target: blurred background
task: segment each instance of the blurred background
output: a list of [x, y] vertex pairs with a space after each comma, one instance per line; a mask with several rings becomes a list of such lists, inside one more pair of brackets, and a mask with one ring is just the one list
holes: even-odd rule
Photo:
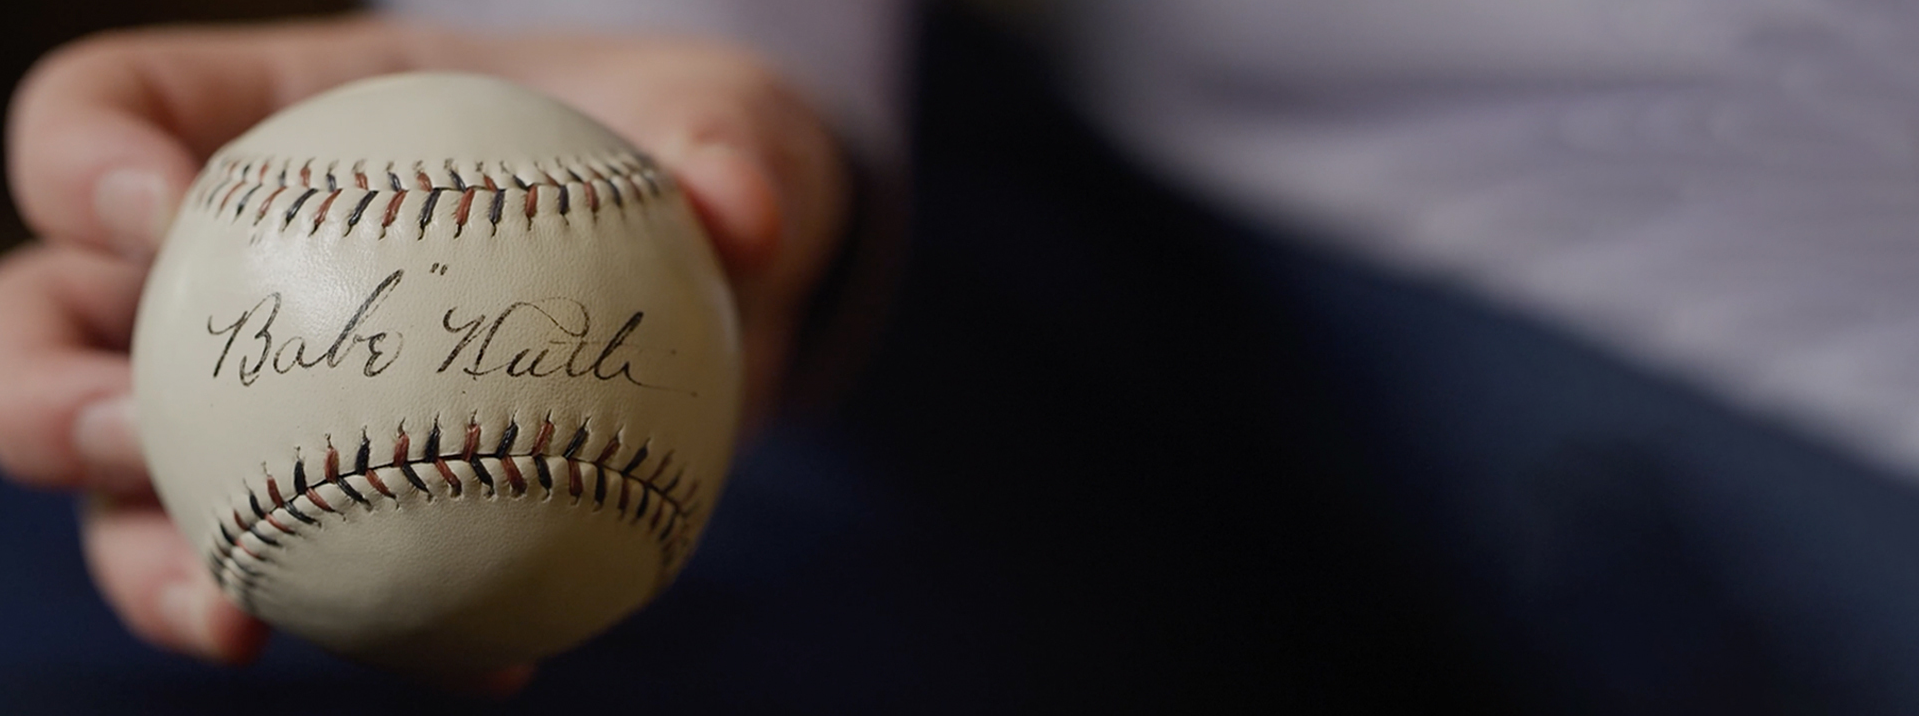
[[[1336, 2], [1158, 4], [1158, 8], [1318, 8], [1334, 22], [1273, 27], [1298, 43], [1240, 34], [1242, 54], [1166, 82], [1183, 101], [1137, 107], [1218, 110], [1212, 117], [1143, 114], [1131, 125], [1100, 113], [1138, 97], [1076, 76], [1030, 21], [1036, 2], [929, 2], [914, 45], [909, 250], [875, 351], [836, 411], [780, 420], [743, 455], [698, 555], [673, 590], [626, 625], [551, 664], [520, 701], [485, 705], [428, 693], [282, 638], [247, 671], [207, 668], [133, 643], [91, 591], [74, 545], [70, 499], [0, 485], [0, 544], [28, 546], [0, 554], [0, 713], [337, 712], [307, 695], [353, 692], [360, 713], [534, 713], [614, 706], [655, 712], [1000, 713], [1912, 713], [1919, 710], [1919, 491], [1898, 459], [1915, 393], [1911, 235], [1919, 220], [1908, 139], [1918, 108], [1911, 18], [1876, 21], [1862, 3]], [[11, 81], [44, 49], [95, 28], [339, 10], [339, 2], [127, 2], [15, 14], [0, 75]], [[1220, 167], [1262, 170], [1230, 197], [1180, 159], [1210, 153]], [[1415, 19], [1359, 42], [1346, 35], [1357, 9], [1392, 7]], [[1446, 28], [1465, 50], [1453, 64], [1426, 61]], [[1168, 47], [1110, 41], [1114, 66]], [[1752, 20], [1750, 36], [1729, 40], [1700, 18]], [[1178, 150], [1158, 153], [1129, 132], [1155, 129]], [[1614, 41], [1625, 26], [1646, 31], [1647, 48]], [[1539, 42], [1538, 27], [1596, 43]], [[1060, 3], [1135, 10], [1153, 2]], [[0, 237], [21, 238], [10, 212]]]
[[[361, 3], [340, 0], [92, 0], [78, 4], [36, 4], [8, 11], [8, 21], [0, 25], [0, 85], [10, 99], [19, 80], [37, 58], [61, 44], [94, 32], [160, 23], [250, 21], [348, 11], [359, 7]], [[14, 208], [10, 193], [0, 203], [0, 248], [10, 247], [27, 239], [27, 232]]]

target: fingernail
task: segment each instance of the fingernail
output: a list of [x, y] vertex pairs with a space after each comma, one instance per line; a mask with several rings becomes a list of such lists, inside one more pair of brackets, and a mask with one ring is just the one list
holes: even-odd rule
[[137, 169], [118, 169], [104, 175], [96, 186], [95, 209], [98, 220], [108, 230], [108, 240], [120, 252], [130, 257], [143, 259], [150, 256], [164, 230], [168, 214], [164, 182], [156, 172]]
[[82, 409], [75, 420], [72, 439], [75, 450], [84, 463], [90, 487], [109, 491], [126, 492], [145, 489], [147, 477], [144, 459], [138, 443], [133, 401], [130, 395], [121, 395], [96, 402]]
[[160, 612], [178, 646], [201, 658], [217, 658], [207, 626], [207, 594], [190, 581], [179, 581], [163, 587], [159, 599]]

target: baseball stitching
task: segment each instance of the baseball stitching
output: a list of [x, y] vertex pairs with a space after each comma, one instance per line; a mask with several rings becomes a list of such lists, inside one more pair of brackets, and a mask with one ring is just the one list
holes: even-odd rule
[[[462, 499], [473, 486], [484, 490], [483, 499], [523, 499], [536, 490], [543, 502], [565, 493], [575, 505], [590, 498], [596, 512], [607, 507], [609, 474], [620, 477], [613, 507], [629, 525], [643, 528], [659, 544], [663, 574], [675, 573], [690, 544], [691, 516], [697, 512], [700, 481], [686, 481], [687, 464], [675, 464], [671, 450], [650, 463], [651, 471], [643, 478], [640, 471], [649, 466], [651, 439], [641, 445], [624, 465], [614, 470], [613, 459], [623, 445], [617, 432], [591, 462], [579, 457], [592, 432], [585, 424], [580, 425], [557, 454], [550, 453], [556, 429], [551, 420], [542, 420], [527, 451], [516, 450], [522, 431], [517, 421], [509, 422], [491, 452], [482, 452], [482, 427], [469, 421], [458, 451], [443, 451], [443, 429], [436, 423], [426, 437], [418, 458], [410, 453], [412, 439], [402, 424], [390, 463], [371, 465], [371, 440], [363, 433], [350, 470], [343, 471], [339, 451], [329, 442], [319, 481], [310, 484], [305, 458], [296, 456], [291, 467], [291, 492], [283, 494], [278, 480], [269, 470], [264, 482], [265, 504], [251, 485], [246, 485], [246, 506], [231, 509], [231, 522], [217, 520], [218, 538], [207, 552], [213, 575], [223, 587], [230, 587], [247, 607], [259, 572], [246, 563], [272, 564], [272, 551], [284, 548], [284, 538], [303, 536], [303, 530], [322, 528], [320, 513], [342, 515], [355, 504], [372, 513], [377, 498], [400, 503], [400, 489], [420, 493], [430, 505], [435, 499]], [[473, 474], [474, 486], [466, 485], [450, 463], [461, 463]], [[436, 494], [433, 483], [445, 485], [445, 494]], [[328, 499], [323, 487], [339, 493]]]
[[[567, 218], [573, 212], [574, 194], [583, 196], [589, 214], [597, 214], [606, 203], [622, 209], [629, 200], [640, 203], [661, 197], [672, 181], [650, 158], [629, 151], [603, 155], [520, 162], [460, 162], [448, 159], [436, 166], [421, 161], [405, 167], [388, 161], [369, 169], [368, 162], [332, 160], [316, 168], [319, 158], [229, 157], [215, 159], [201, 177], [201, 186], [191, 203], [204, 211], [257, 226], [273, 215], [281, 220], [281, 231], [289, 229], [304, 207], [320, 196], [306, 233], [311, 237], [338, 211], [344, 211], [345, 232], [350, 232], [365, 219], [376, 218], [383, 237], [400, 220], [399, 209], [409, 193], [424, 192], [427, 196], [416, 219], [423, 235], [443, 194], [457, 194], [454, 236], [459, 236], [478, 212], [494, 231], [512, 213], [520, 213], [530, 222], [540, 211], [542, 193], [555, 194], [557, 215]], [[282, 212], [272, 212], [276, 200], [292, 191], [294, 197]], [[339, 200], [354, 191], [363, 192], [357, 199]], [[382, 193], [390, 194], [383, 204], [377, 200]]]

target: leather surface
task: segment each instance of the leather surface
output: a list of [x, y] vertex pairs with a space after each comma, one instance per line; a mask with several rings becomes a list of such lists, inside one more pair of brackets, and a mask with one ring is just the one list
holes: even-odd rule
[[463, 670], [514, 664], [561, 650], [610, 625], [657, 593], [683, 565], [725, 477], [738, 409], [741, 365], [735, 313], [719, 266], [678, 188], [653, 162], [590, 120], [526, 89], [478, 76], [423, 74], [374, 79], [337, 89], [271, 117], [217, 153], [187, 196], [145, 289], [134, 342], [135, 389], [149, 464], [166, 507], [235, 602], [270, 622], [357, 660], [409, 671]]

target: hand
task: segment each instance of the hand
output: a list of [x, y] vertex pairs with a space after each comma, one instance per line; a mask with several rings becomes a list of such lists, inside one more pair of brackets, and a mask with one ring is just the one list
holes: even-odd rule
[[[208, 155], [252, 124], [291, 102], [359, 77], [415, 69], [465, 70], [499, 75], [547, 92], [601, 121], [659, 159], [682, 183], [727, 269], [741, 313], [747, 365], [748, 424], [770, 407], [800, 311], [839, 235], [848, 191], [838, 151], [819, 119], [750, 54], [716, 44], [659, 38], [462, 33], [362, 19], [245, 28], [148, 30], [101, 36], [64, 48], [42, 61], [21, 84], [8, 130], [9, 174], [23, 217], [46, 241], [0, 261], [0, 466], [21, 483], [94, 492], [82, 522], [85, 551], [98, 587], [134, 633], [156, 645], [220, 662], [243, 663], [257, 654], [267, 631], [223, 599], [196, 555], [156, 507], [134, 435], [126, 351], [138, 290], [173, 207]], [[518, 670], [483, 682], [494, 690], [514, 688], [529, 672]]]

